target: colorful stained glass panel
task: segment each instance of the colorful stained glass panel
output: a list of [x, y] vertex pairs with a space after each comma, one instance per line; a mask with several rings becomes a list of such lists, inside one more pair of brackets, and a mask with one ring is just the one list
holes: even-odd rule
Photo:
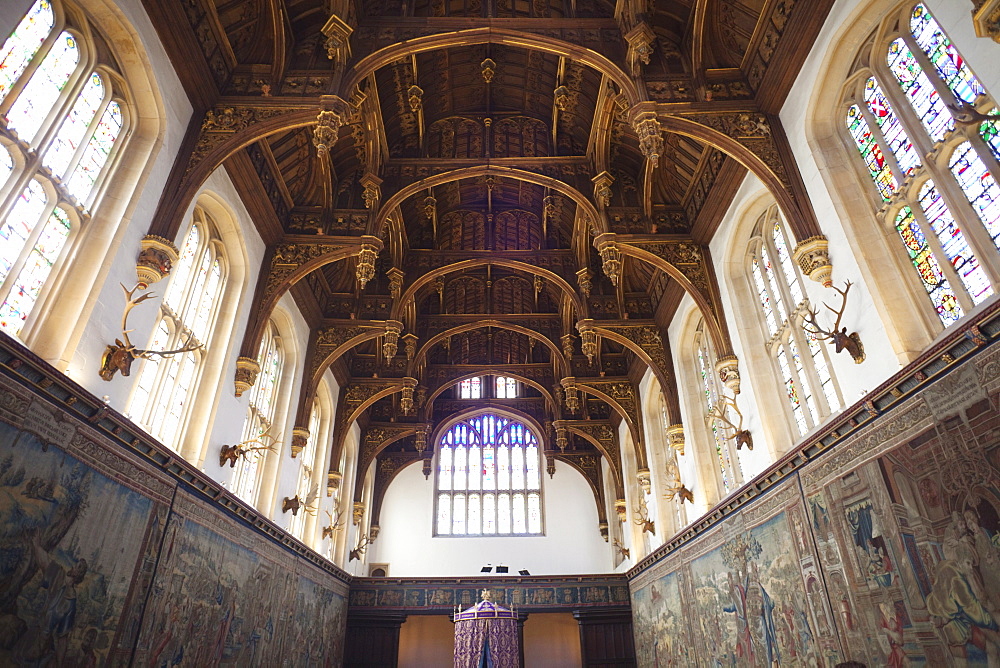
[[54, 25], [54, 16], [51, 4], [48, 0], [37, 0], [0, 49], [0, 103], [4, 100], [14, 84], [23, 73]]
[[63, 32], [33, 74], [8, 112], [7, 119], [8, 128], [15, 130], [21, 140], [31, 143], [45, 119], [56, 104], [62, 91], [76, 67], [80, 55], [76, 40], [69, 32]]
[[975, 102], [979, 96], [985, 94], [985, 90], [972, 73], [955, 47], [943, 32], [923, 3], [918, 3], [911, 12], [910, 29], [920, 48], [925, 52], [941, 78], [948, 86], [958, 99], [970, 104]]
[[903, 244], [942, 323], [947, 326], [955, 322], [964, 315], [963, 310], [928, 245], [924, 236], [909, 207], [903, 206], [895, 220], [895, 226]]
[[79, 202], [89, 205], [93, 188], [106, 165], [122, 128], [123, 122], [121, 109], [117, 101], [112, 100], [107, 107], [79, 162], [72, 173], [66, 187], [69, 194]]
[[935, 88], [902, 38], [898, 38], [890, 44], [887, 57], [889, 67], [918, 117], [932, 139], [936, 141], [942, 140], [947, 132], [954, 129], [954, 120]]
[[860, 109], [857, 105], [852, 105], [848, 110], [846, 118], [847, 127], [868, 169], [869, 173], [883, 200], [889, 202], [898, 188], [898, 183], [887, 163], [871, 130]]
[[880, 129], [890, 149], [893, 153], [904, 177], [912, 175], [921, 163], [920, 159], [903, 127], [874, 77], [870, 77], [866, 82], [864, 96], [868, 107]]
[[41, 232], [0, 309], [0, 327], [15, 337], [19, 334], [25, 321], [30, 314], [53, 265], [61, 252], [69, 236], [71, 224], [65, 212], [60, 208], [56, 208], [50, 216]]
[[95, 72], [88, 79], [87, 83], [79, 94], [70, 111], [62, 121], [54, 138], [48, 145], [42, 157], [43, 164], [54, 174], [60, 176], [63, 180], [67, 179], [69, 166], [78, 148], [82, 143], [89, 127], [103, 101], [104, 93], [104, 85], [101, 76]]

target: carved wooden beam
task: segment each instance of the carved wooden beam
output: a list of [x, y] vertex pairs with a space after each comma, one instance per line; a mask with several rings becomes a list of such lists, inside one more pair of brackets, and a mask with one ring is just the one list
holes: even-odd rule
[[636, 391], [631, 382], [625, 378], [576, 378], [576, 384], [578, 388], [605, 401], [625, 420], [631, 433], [636, 456], [637, 468], [647, 468], [645, 447], [643, 435], [644, 430]]
[[354, 491], [354, 501], [362, 501], [364, 489], [364, 481], [370, 464], [388, 447], [394, 443], [408, 436], [416, 433], [418, 429], [423, 428], [422, 424], [397, 425], [389, 424], [370, 424], [362, 435]]
[[620, 447], [618, 432], [609, 421], [601, 420], [565, 420], [560, 422], [563, 427], [591, 443], [607, 459], [615, 484], [616, 498], [623, 498], [624, 492], [624, 484], [622, 471]]
[[366, 379], [352, 381], [341, 389], [334, 426], [332, 446], [332, 453], [330, 459], [330, 473], [342, 474], [338, 469], [344, 441], [351, 425], [365, 410], [381, 398], [402, 390], [405, 384], [403, 379]]

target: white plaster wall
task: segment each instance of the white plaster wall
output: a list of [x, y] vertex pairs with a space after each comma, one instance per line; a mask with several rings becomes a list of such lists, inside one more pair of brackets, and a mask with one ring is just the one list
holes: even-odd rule
[[604, 573], [613, 570], [608, 546], [599, 535], [597, 512], [593, 494], [586, 480], [568, 465], [556, 460], [556, 474], [551, 479], [546, 476], [543, 482], [544, 537], [433, 537], [434, 482], [424, 479], [419, 464], [413, 464], [399, 473], [386, 492], [380, 514], [381, 533], [368, 554], [368, 563], [390, 563], [390, 575], [394, 577], [423, 576], [477, 576], [482, 566], [488, 563], [508, 565], [511, 576], [524, 567], [533, 575]]

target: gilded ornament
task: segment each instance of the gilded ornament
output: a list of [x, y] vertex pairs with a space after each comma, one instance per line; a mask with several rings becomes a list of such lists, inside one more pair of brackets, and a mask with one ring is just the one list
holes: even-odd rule
[[358, 262], [356, 272], [356, 277], [359, 283], [362, 290], [375, 275], [375, 263], [379, 249], [375, 245], [369, 244], [362, 244], [361, 250], [358, 256]]
[[608, 171], [602, 171], [591, 179], [594, 186], [594, 196], [598, 203], [605, 207], [610, 206], [612, 194], [611, 186], [614, 182], [614, 178]]
[[577, 413], [580, 407], [580, 402], [575, 378], [571, 377], [566, 377], [561, 380], [561, 385], [565, 395], [564, 403], [567, 411], [572, 414]]
[[240, 397], [246, 391], [255, 385], [256, 380], [261, 369], [259, 364], [255, 358], [245, 357], [237, 357], [236, 365], [236, 369], [234, 382], [235, 386], [235, 396]]
[[626, 523], [628, 519], [627, 514], [627, 503], [625, 499], [617, 499], [614, 503], [615, 510], [620, 523]]
[[382, 349], [384, 357], [389, 360], [395, 357], [398, 349], [398, 342], [403, 326], [401, 322], [391, 320], [386, 322], [385, 328], [384, 339]]
[[675, 424], [667, 427], [665, 434], [668, 446], [677, 451], [680, 455], [684, 455], [685, 440], [683, 424]]
[[496, 72], [496, 62], [489, 58], [485, 58], [481, 63], [481, 73], [484, 79], [487, 84], [491, 83]]
[[331, 498], [340, 486], [342, 479], [342, 473], [335, 471], [328, 472], [327, 491], [327, 496]]
[[291, 456], [294, 458], [306, 448], [310, 434], [308, 428], [296, 426], [292, 429]]
[[795, 248], [792, 255], [793, 259], [797, 262], [803, 274], [827, 287], [832, 286], [832, 266], [829, 255], [829, 244], [825, 236], [819, 235], [802, 240]]
[[716, 362], [715, 367], [717, 373], [724, 386], [730, 390], [735, 394], [739, 394], [740, 390], [740, 376], [738, 362], [738, 358], [734, 355], [727, 355], [718, 358]]
[[165, 238], [155, 235], [147, 235], [140, 241], [140, 252], [137, 258], [136, 269], [137, 277], [141, 290], [169, 275], [173, 265], [178, 260], [179, 254], [175, 245]]
[[622, 254], [615, 241], [615, 233], [601, 233], [594, 241], [602, 261], [602, 267], [604, 272], [611, 281], [613, 285], [617, 287], [621, 278], [622, 262]]
[[598, 336], [590, 321], [582, 321], [577, 324], [577, 329], [580, 335], [581, 341], [581, 349], [591, 364], [598, 353]]

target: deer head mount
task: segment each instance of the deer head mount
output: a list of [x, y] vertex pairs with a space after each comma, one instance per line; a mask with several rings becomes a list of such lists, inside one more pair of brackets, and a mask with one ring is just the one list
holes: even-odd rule
[[675, 498], [679, 498], [682, 504], [686, 501], [693, 504], [693, 493], [681, 482], [679, 469], [675, 461], [671, 460], [667, 465], [666, 470], [666, 487], [663, 493], [664, 497], [667, 501], [671, 501]]
[[129, 335], [131, 330], [127, 329], [127, 319], [130, 312], [135, 306], [156, 296], [151, 293], [146, 293], [137, 297], [133, 297], [137, 290], [147, 288], [146, 284], [140, 282], [130, 290], [121, 284], [122, 289], [126, 297], [126, 305], [123, 312], [122, 321], [122, 339], [116, 339], [114, 344], [109, 344], [104, 353], [99, 373], [100, 377], [106, 381], [111, 381], [116, 372], [121, 372], [122, 376], [129, 377], [132, 363], [136, 359], [150, 359], [154, 356], [166, 357], [199, 349], [203, 344], [190, 345], [191, 337], [188, 337], [188, 345], [178, 349], [166, 351], [158, 351], [138, 349], [130, 342]]
[[324, 539], [333, 537], [334, 533], [340, 529], [343, 525], [343, 513], [342, 509], [338, 507], [334, 515], [328, 511], [324, 511], [329, 520], [328, 524], [322, 528], [322, 538]]
[[618, 538], [614, 538], [613, 542], [613, 546], [622, 557], [624, 559], [630, 559], [630, 549], [625, 547], [622, 543]]
[[825, 330], [817, 323], [818, 309], [811, 309], [803, 321], [803, 328], [807, 333], [815, 335], [819, 340], [832, 340], [837, 353], [846, 350], [851, 356], [856, 364], [862, 363], [866, 357], [861, 339], [857, 331], [848, 335], [846, 327], [840, 328], [841, 320], [846, 307], [847, 295], [852, 285], [851, 281], [847, 281], [843, 290], [830, 286], [842, 296], [842, 303], [839, 310], [835, 309], [824, 303], [823, 305], [836, 315], [836, 320], [831, 330]]
[[305, 500], [300, 499], [298, 494], [290, 498], [284, 496], [282, 504], [282, 512], [284, 513], [290, 510], [293, 516], [297, 516], [299, 510], [303, 508], [308, 515], [316, 515], [316, 509], [313, 505], [318, 497], [318, 486], [314, 486], [307, 495]]
[[[738, 451], [745, 445], [749, 451], [753, 449], [752, 436], [748, 430], [743, 429], [743, 417], [734, 398], [723, 394], [719, 401], [708, 412], [706, 418], [710, 422], [714, 420], [720, 422], [724, 431], [729, 433], [724, 434], [724, 438], [734, 440]], [[735, 424], [727, 415], [731, 409], [739, 419]]]
[[644, 532], [655, 533], [655, 522], [649, 518], [647, 503], [643, 495], [639, 504], [634, 510], [636, 517], [634, 521], [637, 526], [641, 526]]
[[258, 438], [246, 440], [234, 445], [223, 445], [220, 450], [219, 466], [222, 467], [228, 462], [231, 468], [235, 467], [236, 462], [241, 458], [247, 459], [253, 452], [275, 452], [279, 443], [276, 438], [270, 434], [270, 428], [262, 433]]
[[368, 546], [374, 541], [374, 536], [370, 537], [367, 533], [359, 537], [359, 543], [349, 553], [349, 562], [355, 560], [360, 560], [366, 552]]

